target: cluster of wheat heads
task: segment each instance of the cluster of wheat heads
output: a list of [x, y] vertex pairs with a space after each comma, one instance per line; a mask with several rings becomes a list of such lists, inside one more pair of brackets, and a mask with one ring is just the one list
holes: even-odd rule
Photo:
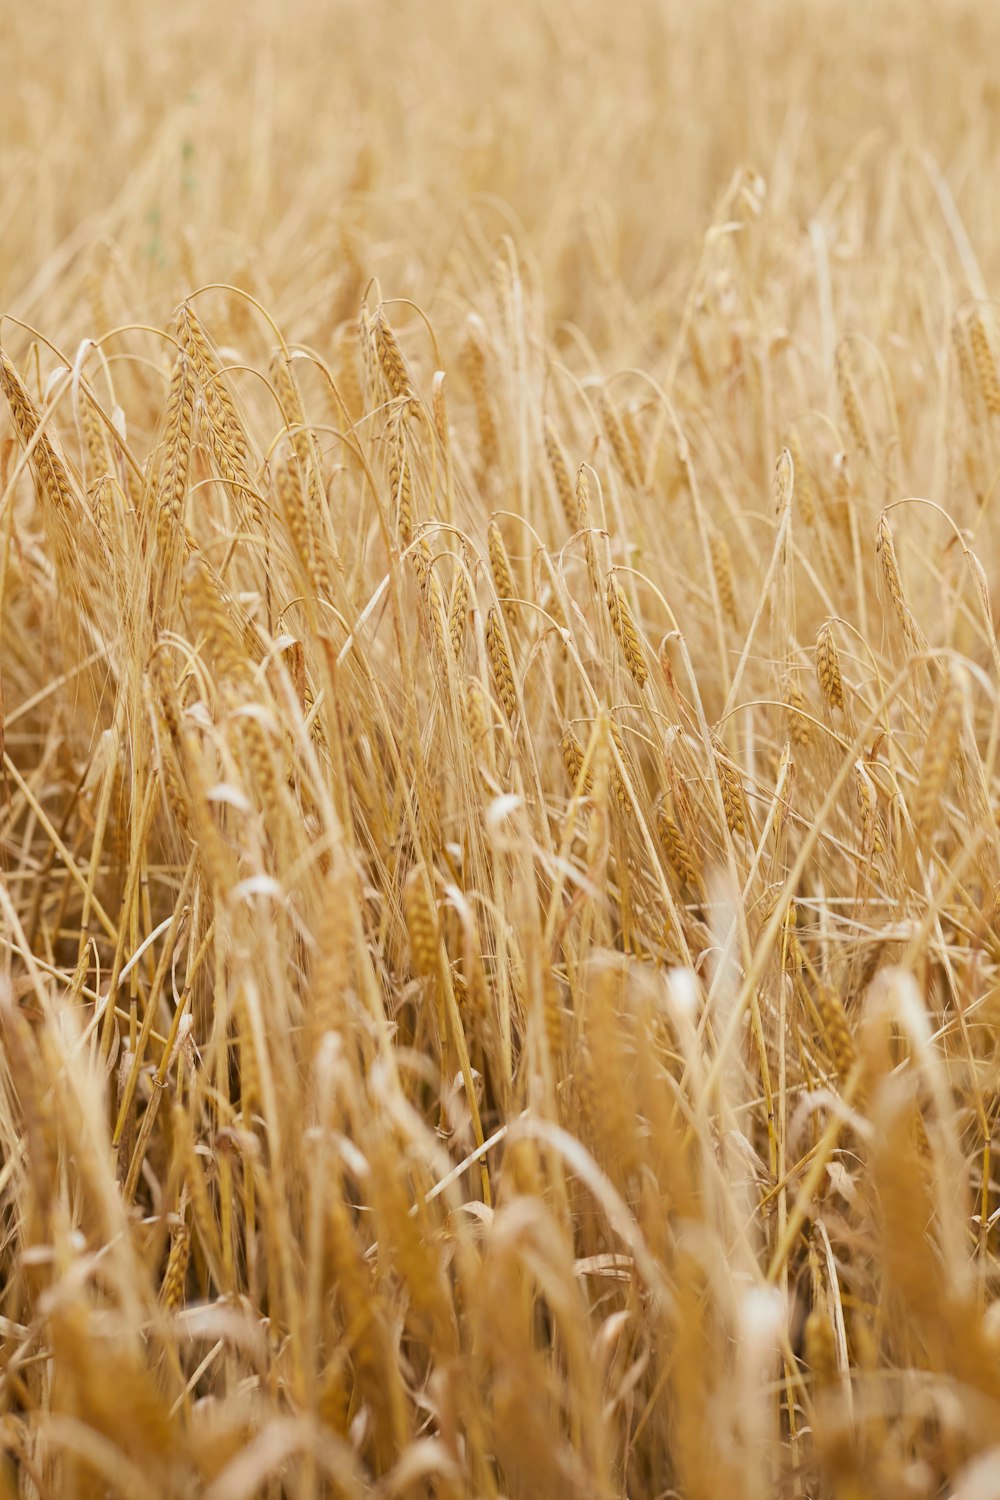
[[[27, 1497], [582, 1497], [864, 1500], [993, 1495], [1000, 1406], [994, 1126], [1000, 1094], [1000, 672], [990, 591], [1000, 562], [1000, 315], [988, 294], [1000, 247], [961, 181], [989, 181], [989, 142], [970, 125], [948, 179], [922, 151], [848, 130], [881, 123], [869, 98], [793, 154], [794, 115], [759, 125], [767, 172], [741, 169], [720, 73], [707, 72], [703, 124], [659, 164], [626, 127], [651, 89], [638, 64], [641, 6], [620, 7], [605, 92], [547, 103], [535, 72], [516, 74], [537, 117], [548, 220], [527, 193], [516, 216], [470, 196], [509, 168], [504, 135], [470, 144], [448, 225], [394, 210], [400, 183], [370, 154], [325, 142], [351, 187], [300, 255], [301, 211], [266, 179], [268, 136], [250, 136], [278, 227], [235, 250], [160, 223], [164, 265], [144, 257], [145, 210], [118, 199], [96, 245], [70, 235], [65, 256], [34, 266], [39, 221], [22, 217], [17, 176], [2, 201], [21, 296], [0, 332], [0, 1497]], [[894, 96], [942, 125], [970, 90], [978, 75], [973, 29], [954, 71], [931, 24]], [[747, 10], [776, 25], [745, 63], [758, 85], [819, 55], [768, 0]], [[457, 136], [471, 87], [428, 24], [420, 55]], [[832, 48], [889, 65], [891, 45], [840, 5]], [[433, 198], [432, 109], [392, 142]], [[388, 25], [369, 56], [358, 31], [352, 66], [377, 94], [402, 60]], [[569, 210], [575, 160], [541, 148], [586, 139], [605, 186]], [[519, 16], [511, 41], [544, 62], [575, 43]], [[136, 205], [159, 147], [134, 121]], [[113, 97], [126, 42], [109, 31], [102, 82]], [[707, 209], [689, 173], [725, 164]], [[192, 172], [226, 193], [200, 141]], [[661, 197], [615, 190], [637, 172]], [[52, 174], [74, 147], [52, 135]], [[191, 189], [191, 223], [213, 221]]]

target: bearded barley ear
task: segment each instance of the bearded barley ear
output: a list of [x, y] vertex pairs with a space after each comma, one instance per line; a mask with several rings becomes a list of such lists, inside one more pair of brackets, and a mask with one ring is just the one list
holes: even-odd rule
[[493, 738], [487, 716], [487, 699], [481, 684], [471, 677], [466, 688], [465, 707], [470, 741], [476, 758], [484, 762], [488, 771], [492, 773], [495, 768]]
[[801, 444], [798, 434], [793, 430], [788, 439], [787, 449], [792, 460], [795, 482], [795, 492], [798, 498], [798, 509], [803, 522], [807, 527], [812, 528], [816, 523], [816, 494], [813, 480], [804, 458]]
[[410, 941], [411, 957], [414, 970], [421, 978], [427, 979], [435, 977], [438, 971], [438, 930], [436, 916], [428, 894], [427, 885], [428, 875], [426, 866], [420, 865], [409, 872], [404, 887], [404, 913]]
[[568, 528], [572, 531], [578, 528], [578, 509], [569, 467], [564, 451], [551, 421], [546, 417], [544, 429], [545, 435], [545, 450], [556, 491]]
[[859, 760], [855, 764], [855, 772], [857, 784], [857, 800], [862, 819], [862, 853], [866, 858], [886, 852], [880, 821], [878, 817], [876, 797], [872, 779], [863, 763]]
[[65, 464], [45, 430], [39, 431], [42, 421], [42, 416], [5, 351], [0, 348], [0, 386], [7, 400], [15, 427], [22, 444], [27, 447], [34, 442], [32, 460], [43, 491], [54, 511], [68, 520], [75, 508], [74, 489]]
[[850, 1075], [857, 1055], [853, 1036], [850, 1030], [843, 1003], [836, 991], [827, 985], [821, 983], [818, 987], [814, 999], [816, 1009], [827, 1036], [838, 1077], [843, 1084]]
[[467, 335], [465, 347], [465, 367], [475, 406], [479, 431], [480, 463], [483, 475], [492, 476], [499, 468], [500, 452], [487, 375], [486, 344], [486, 331], [481, 319], [476, 315], [470, 315], [467, 324]]
[[412, 480], [405, 427], [402, 421], [397, 421], [390, 443], [389, 478], [400, 539], [404, 546], [409, 546], [413, 539], [413, 525], [414, 521]]
[[963, 685], [957, 668], [949, 667], [944, 690], [939, 699], [926, 739], [919, 773], [913, 813], [914, 828], [919, 838], [929, 837], [940, 820], [942, 795], [958, 750], [963, 708]]
[[585, 465], [581, 464], [578, 470], [575, 495], [577, 528], [584, 533], [584, 544], [589, 583], [594, 598], [599, 599], [602, 592], [597, 564], [596, 549], [593, 535], [590, 506], [590, 494], [589, 481]]
[[783, 687], [783, 697], [786, 708], [785, 716], [789, 736], [795, 748], [806, 749], [813, 741], [813, 727], [806, 713], [805, 699], [792, 678], [786, 678]]
[[448, 631], [452, 652], [456, 662], [461, 662], [463, 656], [469, 600], [468, 581], [465, 569], [460, 564], [455, 573], [448, 615]]
[[877, 529], [876, 553], [891, 602], [907, 643], [912, 649], [921, 649], [922, 637], [905, 597], [891, 530], [887, 516], [883, 510], [879, 518]]
[[974, 361], [984, 406], [991, 417], [1000, 417], [1000, 379], [991, 346], [980, 311], [976, 308], [970, 319], [970, 338]]
[[157, 537], [164, 552], [171, 552], [180, 544], [184, 534], [184, 509], [188, 491], [189, 472], [194, 433], [195, 392], [194, 373], [189, 358], [179, 349], [175, 362], [168, 394], [162, 460], [160, 465], [157, 495]]
[[236, 409], [222, 366], [194, 310], [185, 302], [177, 313], [177, 335], [182, 351], [187, 357], [197, 379], [206, 414], [209, 445], [221, 476], [231, 488], [237, 504], [252, 515], [255, 524], [262, 525], [264, 516], [261, 501], [251, 474], [252, 464], [247, 435]]
[[728, 544], [721, 533], [713, 532], [709, 538], [709, 549], [720, 605], [723, 613], [735, 627], [739, 624], [733, 585], [731, 556]]
[[382, 308], [379, 309], [372, 323], [372, 335], [382, 376], [392, 396], [406, 403], [414, 398], [414, 392], [405, 360], [397, 340]]
[[727, 825], [731, 834], [742, 837], [746, 834], [746, 798], [742, 781], [724, 745], [717, 737], [713, 735], [712, 746], [716, 763]]
[[488, 551], [498, 599], [510, 626], [515, 626], [518, 618], [518, 607], [516, 602], [518, 594], [509, 558], [500, 529], [494, 518], [490, 523], [488, 529]]
[[874, 450], [873, 440], [860, 403], [848, 346], [842, 342], [836, 355], [836, 374], [838, 391], [850, 433], [856, 447], [865, 459], [872, 459]]
[[447, 411], [447, 402], [445, 392], [445, 384], [446, 376], [444, 371], [437, 371], [433, 377], [432, 388], [432, 416], [436, 435], [443, 451], [447, 454], [450, 444], [450, 432]]
[[586, 794], [591, 791], [593, 784], [592, 774], [589, 770], [584, 774], [585, 755], [579, 740], [571, 726], [566, 726], [560, 741], [560, 747], [567, 776], [574, 795]]
[[631, 675], [640, 691], [645, 687], [648, 676], [639, 635], [628, 599], [613, 573], [607, 587], [607, 606], [612, 625]]
[[838, 1373], [835, 1331], [827, 1310], [823, 1307], [816, 1306], [809, 1314], [803, 1329], [803, 1354], [805, 1363], [811, 1372], [813, 1385], [816, 1390], [824, 1390], [832, 1388], [837, 1383]]
[[165, 1309], [169, 1312], [175, 1311], [182, 1305], [187, 1271], [190, 1259], [190, 1231], [186, 1223], [183, 1222], [171, 1232], [170, 1249], [160, 1288], [160, 1299]]
[[629, 484], [638, 487], [641, 483], [641, 476], [637, 467], [634, 453], [629, 441], [618, 410], [606, 388], [601, 391], [599, 399], [599, 407], [604, 429], [621, 472]]
[[776, 462], [773, 477], [773, 490], [776, 515], [781, 516], [791, 505], [797, 472], [792, 455], [788, 448], [783, 448]]
[[700, 888], [700, 878], [690, 847], [679, 826], [662, 803], [657, 809], [656, 818], [657, 829], [668, 864], [679, 886], [689, 888], [696, 893]]
[[488, 614], [487, 627], [487, 648], [496, 684], [504, 710], [509, 720], [513, 721], [517, 712], [517, 697], [511, 665], [497, 611], [491, 609]]
[[823, 699], [830, 710], [844, 712], [845, 708], [844, 688], [838, 652], [832, 629], [832, 621], [828, 620], [819, 630], [816, 642], [816, 665], [817, 675]]

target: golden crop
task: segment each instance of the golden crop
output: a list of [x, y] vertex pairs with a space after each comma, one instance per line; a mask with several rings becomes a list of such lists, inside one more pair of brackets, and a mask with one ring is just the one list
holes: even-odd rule
[[366, 0], [52, 4], [6, 18], [0, 133], [0, 1500], [186, 1497], [664, 1500], [919, 1500], [993, 1495], [1000, 1433], [1000, 1325], [993, 1129], [1000, 1105], [1000, 660], [994, 627], [1000, 464], [1000, 10], [989, 0]]

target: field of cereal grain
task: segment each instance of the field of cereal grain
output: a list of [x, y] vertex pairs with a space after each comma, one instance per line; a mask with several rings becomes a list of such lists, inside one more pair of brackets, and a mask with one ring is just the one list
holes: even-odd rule
[[557, 1500], [991, 1500], [1000, 1494], [1000, 1167], [1000, 661], [993, 614], [1000, 581], [1000, 9], [990, 0], [509, 0], [40, 2], [5, 16], [0, 163], [0, 1500]]

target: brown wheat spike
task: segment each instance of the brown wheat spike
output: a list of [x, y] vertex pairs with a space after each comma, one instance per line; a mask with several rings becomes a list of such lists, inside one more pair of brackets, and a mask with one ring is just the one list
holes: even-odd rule
[[360, 358], [363, 390], [359, 410], [366, 412], [383, 403], [387, 389], [381, 370], [376, 345], [373, 322], [365, 306], [362, 306], [359, 313], [357, 335]]
[[959, 387], [967, 420], [973, 431], [977, 431], [980, 425], [980, 414], [976, 367], [969, 346], [964, 325], [960, 317], [956, 315], [952, 325], [952, 338], [959, 378]]
[[[325, 504], [319, 465], [306, 429], [302, 400], [290, 358], [283, 353], [273, 364], [276, 388], [289, 431], [289, 440], [299, 465], [300, 476], [304, 476], [306, 501], [303, 517], [309, 538], [309, 549], [312, 559], [311, 576], [316, 591], [323, 597], [331, 597], [331, 583], [324, 559], [324, 550], [316, 537], [316, 526]], [[328, 542], [335, 565], [342, 572], [342, 564], [332, 544]]]
[[223, 479], [234, 489], [239, 504], [249, 503], [255, 517], [259, 519], [260, 504], [251, 475], [252, 464], [246, 434], [238, 415], [221, 366], [193, 309], [185, 302], [177, 314], [177, 337], [197, 376], [208, 422], [209, 445]]
[[20, 1128], [30, 1172], [28, 1176], [27, 1229], [31, 1241], [41, 1243], [49, 1231], [48, 1221], [59, 1178], [59, 1132], [52, 1091], [48, 1086], [31, 1027], [22, 1011], [8, 1006], [6, 993], [3, 997], [4, 1044], [19, 1082]]
[[296, 454], [304, 464], [308, 459], [308, 440], [304, 430], [305, 420], [301, 396], [289, 356], [283, 351], [277, 354], [272, 362], [272, 373], [276, 392], [286, 427]]
[[[609, 771], [609, 784], [621, 812], [625, 813], [631, 810], [632, 804], [625, 782], [613, 758], [610, 758]], [[627, 765], [627, 758], [623, 738], [616, 722], [612, 717], [608, 721], [611, 740], [622, 764]]]
[[818, 632], [816, 643], [816, 667], [819, 684], [825, 702], [832, 711], [844, 711], [845, 707], [844, 688], [838, 650], [833, 636], [832, 621], [827, 620]]
[[155, 718], [158, 730], [159, 767], [161, 780], [167, 805], [184, 831], [188, 825], [188, 798], [183, 776], [183, 741], [174, 683], [162, 655], [156, 655], [151, 665], [148, 682], [147, 702]]
[[424, 538], [420, 538], [409, 554], [428, 613], [435, 645], [443, 662], [446, 642], [445, 625], [443, 619], [445, 608], [443, 592], [437, 574], [432, 566], [433, 558], [429, 545]]
[[790, 506], [793, 498], [795, 475], [794, 465], [791, 453], [787, 447], [781, 450], [775, 464], [772, 481], [775, 515], [781, 517]]
[[705, 357], [703, 347], [697, 329], [696, 319], [692, 318], [689, 322], [687, 332], [687, 342], [688, 350], [695, 373], [703, 392], [709, 392], [712, 385], [711, 377]]
[[[249, 1123], [253, 1114], [258, 1110], [261, 1102], [261, 1079], [260, 1062], [254, 1042], [245, 990], [241, 987], [234, 998], [233, 1017], [239, 1051], [240, 1085], [240, 1101], [244, 1122]], [[188, 1180], [192, 1181], [201, 1171], [193, 1143], [189, 1140], [188, 1169]]]
[[86, 445], [88, 460], [88, 472], [91, 479], [113, 470], [113, 463], [105, 427], [98, 413], [96, 402], [91, 392], [81, 384], [77, 392], [77, 407]]
[[53, 508], [62, 512], [67, 518], [74, 507], [74, 491], [66, 468], [46, 431], [38, 432], [41, 416], [6, 352], [0, 349], [0, 385], [8, 402], [15, 426], [22, 443], [26, 448], [35, 438], [32, 459], [43, 488]]
[[389, 470], [391, 491], [395, 505], [398, 530], [402, 542], [408, 546], [413, 539], [413, 503], [412, 482], [405, 426], [400, 420], [391, 441]]
[[838, 1373], [835, 1332], [832, 1322], [825, 1308], [817, 1305], [808, 1315], [803, 1330], [803, 1352], [806, 1364], [812, 1372], [814, 1388], [822, 1390], [832, 1387], [836, 1383]]
[[783, 688], [783, 695], [786, 706], [786, 720], [789, 736], [796, 747], [803, 749], [812, 744], [813, 734], [813, 727], [805, 713], [805, 699], [793, 680], [786, 678]]
[[553, 478], [557, 494], [568, 527], [572, 532], [578, 528], [578, 509], [569, 467], [566, 457], [551, 420], [546, 417], [544, 429], [546, 454]]
[[160, 1299], [166, 1310], [173, 1311], [180, 1307], [183, 1301], [185, 1284], [190, 1257], [190, 1231], [186, 1223], [184, 1221], [172, 1231], [169, 1254], [160, 1288]]
[[858, 760], [855, 764], [855, 772], [857, 784], [857, 799], [862, 818], [862, 851], [865, 857], [884, 853], [885, 847], [880, 821], [878, 817], [875, 792], [871, 777], [862, 762]]
[[739, 625], [733, 586], [731, 555], [727, 541], [721, 533], [712, 533], [709, 539], [709, 549], [721, 607], [724, 615], [728, 617], [733, 625]]
[[498, 614], [495, 609], [490, 609], [488, 614], [486, 639], [489, 657], [503, 708], [509, 720], [513, 721], [517, 711], [517, 699], [513, 674]]
[[276, 470], [275, 481], [278, 503], [303, 574], [312, 592], [317, 595], [322, 593], [317, 573], [314, 539], [308, 521], [306, 506], [298, 471], [293, 461], [279, 463]]
[[165, 554], [171, 553], [184, 533], [184, 506], [188, 491], [188, 478], [194, 431], [194, 384], [190, 362], [182, 350], [177, 355], [168, 393], [163, 457], [160, 468], [157, 498], [157, 533], [159, 543]]
[[452, 591], [448, 619], [448, 631], [453, 655], [458, 663], [462, 660], [465, 640], [469, 599], [468, 580], [464, 566], [459, 566], [456, 570]]
[[375, 348], [383, 377], [393, 397], [405, 401], [413, 400], [414, 393], [406, 363], [395, 335], [387, 320], [383, 309], [379, 308], [372, 325]]
[[549, 589], [546, 597], [537, 600], [545, 608], [559, 630], [564, 636], [569, 634], [570, 630], [569, 621], [564, 610], [556, 578], [556, 574], [552, 559], [548, 552], [543, 552], [542, 557], [544, 570], [548, 573], [549, 583]]
[[445, 387], [446, 376], [444, 371], [437, 371], [434, 376], [432, 386], [432, 416], [436, 435], [443, 451], [447, 453], [449, 445], [449, 428]]
[[485, 331], [481, 319], [475, 314], [468, 319], [465, 352], [465, 367], [476, 410], [480, 444], [480, 462], [483, 473], [488, 475], [494, 472], [499, 462], [499, 445], [486, 374]]
[[613, 573], [608, 584], [606, 599], [610, 619], [630, 672], [639, 690], [644, 689], [648, 676], [640, 639], [628, 600], [616, 577]]
[[841, 998], [831, 987], [821, 983], [817, 988], [814, 999], [816, 1009], [827, 1035], [835, 1068], [841, 1082], [846, 1081], [853, 1067], [856, 1057], [856, 1048]]
[[567, 726], [560, 740], [560, 747], [568, 779], [575, 794], [589, 794], [593, 785], [593, 777], [589, 768], [581, 780], [584, 764], [584, 750], [571, 726]]
[[338, 336], [336, 343], [337, 396], [348, 424], [352, 424], [360, 418], [365, 408], [359, 372], [359, 339], [357, 326], [345, 325]]
[[518, 617], [517, 597], [518, 593], [503, 537], [497, 522], [494, 518], [488, 525], [488, 551], [498, 599], [510, 626], [516, 625]]
[[413, 868], [406, 878], [403, 894], [404, 914], [410, 941], [411, 958], [414, 970], [419, 977], [427, 979], [436, 976], [438, 965], [438, 931], [436, 917], [427, 889], [428, 879], [427, 867], [422, 864]]
[[629, 442], [618, 411], [606, 387], [601, 392], [599, 399], [599, 408], [604, 429], [616, 460], [623, 475], [628, 483], [637, 487], [641, 484], [641, 476], [638, 472], [633, 451]]
[[846, 343], [841, 343], [836, 355], [836, 368], [837, 386], [848, 427], [856, 447], [865, 458], [871, 458], [873, 454], [873, 444], [870, 432], [860, 404], [849, 352]]
[[688, 844], [677, 823], [662, 803], [657, 807], [656, 818], [657, 830], [670, 868], [679, 886], [695, 891], [699, 890], [699, 878], [697, 869]]
[[1000, 417], [1000, 379], [990, 343], [980, 311], [976, 309], [970, 317], [970, 340], [981, 393], [986, 410], [992, 417]]
[[633, 458], [635, 471], [641, 482], [644, 471], [644, 460], [642, 439], [634, 409], [630, 405], [622, 413], [622, 426], [629, 443]]
[[729, 833], [743, 837], [746, 832], [745, 810], [746, 802], [742, 781], [721, 740], [713, 736], [712, 743], [717, 765], [724, 809]]
[[245, 680], [249, 671], [249, 664], [239, 645], [239, 640], [234, 623], [215, 581], [202, 557], [196, 553], [188, 559], [184, 574], [184, 589], [187, 605], [195, 630], [205, 639], [215, 671], [221, 681], [239, 682]]
[[908, 643], [913, 647], [920, 647], [921, 636], [915, 620], [905, 598], [891, 530], [885, 511], [880, 514], [877, 530], [876, 553], [895, 613]]
[[956, 315], [952, 327], [952, 338], [956, 359], [962, 403], [966, 417], [967, 439], [963, 451], [963, 462], [968, 482], [973, 493], [978, 498], [983, 495], [985, 462], [983, 447], [983, 438], [978, 381], [965, 328], [960, 318]]
[[963, 683], [957, 669], [950, 666], [944, 688], [926, 737], [914, 802], [913, 821], [917, 837], [927, 837], [939, 821], [941, 798], [958, 748], [963, 710]]
[[109, 561], [117, 561], [120, 550], [120, 543], [117, 526], [118, 512], [115, 500], [117, 489], [115, 482], [110, 475], [104, 473], [88, 490], [87, 498], [104, 548]]
[[624, 1182], [638, 1169], [641, 1161], [641, 1146], [635, 1129], [632, 1112], [627, 1103], [629, 1096], [628, 1031], [621, 1023], [618, 1007], [623, 988], [623, 974], [611, 964], [604, 964], [596, 971], [588, 994], [585, 1019], [587, 1046], [597, 1070], [594, 1081], [600, 1097], [599, 1115], [601, 1140], [598, 1144], [606, 1153], [606, 1162], [619, 1182]]
[[[195, 627], [207, 646], [214, 671], [225, 694], [231, 701], [239, 688], [245, 689], [251, 684], [251, 665], [237, 638], [231, 617], [215, 582], [201, 558], [193, 553], [185, 569], [184, 588], [188, 609]], [[270, 816], [275, 827], [280, 800], [278, 784], [267, 736], [258, 718], [253, 714], [240, 715], [240, 737], [245, 750], [249, 771], [263, 808]]]
[[566, 1025], [559, 984], [553, 972], [551, 964], [546, 963], [543, 969], [542, 1004], [545, 1036], [550, 1058], [553, 1064], [558, 1064], [562, 1058], [566, 1042]]
[[488, 768], [492, 768], [492, 752], [493, 748], [486, 710], [486, 698], [481, 685], [476, 679], [470, 679], [466, 691], [466, 713], [470, 740], [475, 754], [482, 757], [486, 760]]
[[583, 533], [588, 576], [592, 592], [595, 599], [601, 598], [601, 587], [591, 520], [589, 482], [585, 465], [581, 464], [578, 470], [576, 488], [576, 525]]
[[816, 515], [816, 500], [815, 489], [810, 471], [805, 463], [798, 433], [793, 430], [789, 437], [787, 445], [793, 461], [800, 515], [805, 525], [811, 528], [815, 525]]

